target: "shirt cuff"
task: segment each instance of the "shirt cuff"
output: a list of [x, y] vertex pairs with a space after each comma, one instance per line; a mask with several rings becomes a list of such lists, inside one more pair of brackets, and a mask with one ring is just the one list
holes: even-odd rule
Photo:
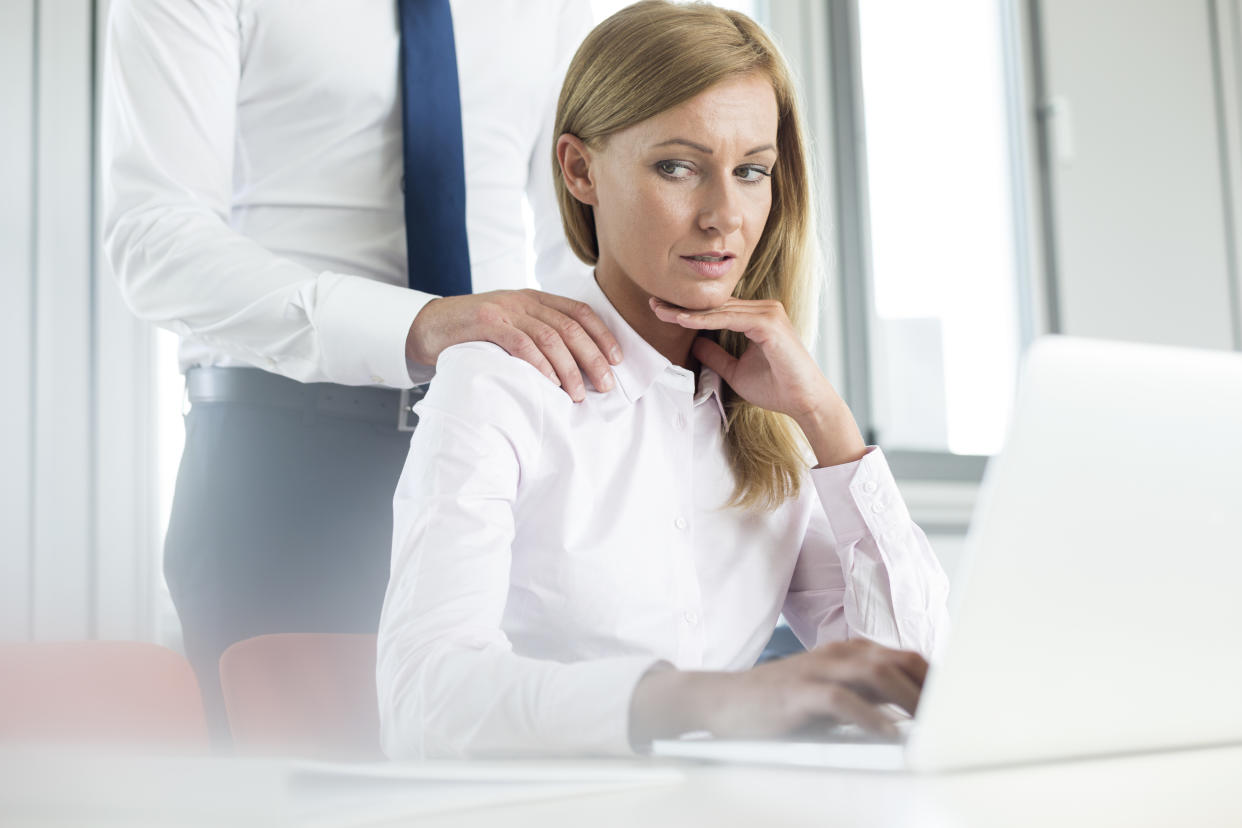
[[837, 542], [843, 544], [857, 541], [869, 532], [877, 538], [893, 527], [909, 522], [909, 515], [882, 450], [872, 445], [863, 457], [856, 461], [829, 467], [812, 469], [810, 474]]
[[412, 322], [425, 305], [436, 297], [422, 292], [357, 276], [330, 274], [338, 277], [330, 293], [330, 301], [323, 302], [316, 322], [321, 334], [325, 366], [333, 381], [348, 385], [380, 385], [397, 388], [409, 388], [417, 381], [428, 382], [435, 369], [427, 368], [427, 376], [420, 379], [411, 375], [423, 367], [408, 364], [405, 355], [405, 345]]
[[[562, 693], [553, 693], [543, 701], [552, 721], [565, 731], [559, 734], [547, 734], [549, 745], [570, 741], [575, 752], [628, 756], [636, 754], [630, 740], [630, 712], [635, 687], [648, 672], [663, 661], [646, 655], [573, 663], [564, 666]], [[589, 713], [580, 717], [576, 712]]]

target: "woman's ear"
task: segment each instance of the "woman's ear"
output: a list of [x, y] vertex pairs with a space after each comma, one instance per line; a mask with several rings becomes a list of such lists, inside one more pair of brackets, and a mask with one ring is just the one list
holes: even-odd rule
[[567, 133], [558, 138], [556, 146], [556, 155], [563, 179], [569, 192], [579, 201], [587, 205], [596, 206], [595, 182], [591, 172], [591, 152], [577, 136]]

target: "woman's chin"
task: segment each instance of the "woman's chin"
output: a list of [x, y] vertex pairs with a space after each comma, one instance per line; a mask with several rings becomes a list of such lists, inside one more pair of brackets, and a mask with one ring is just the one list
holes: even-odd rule
[[692, 311], [704, 311], [719, 307], [731, 298], [731, 292], [714, 286], [708, 289], [696, 286], [689, 289], [676, 291], [667, 291], [654, 295], [659, 299], [667, 303]]

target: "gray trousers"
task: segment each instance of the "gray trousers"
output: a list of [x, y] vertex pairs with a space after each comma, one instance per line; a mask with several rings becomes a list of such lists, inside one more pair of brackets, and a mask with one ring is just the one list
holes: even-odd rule
[[227, 729], [218, 680], [218, 657], [232, 643], [255, 635], [283, 632], [375, 632], [389, 573], [393, 493], [409, 447], [410, 434], [389, 426], [249, 404], [197, 402], [186, 418], [186, 437], [165, 546], [165, 574], [182, 626], [187, 654], [199, 678], [215, 741], [227, 744]]

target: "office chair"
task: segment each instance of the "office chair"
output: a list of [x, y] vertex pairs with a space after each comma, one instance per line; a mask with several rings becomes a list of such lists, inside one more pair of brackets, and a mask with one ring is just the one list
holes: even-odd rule
[[209, 751], [209, 740], [201, 695], [194, 673], [184, 657], [166, 648], [149, 643], [126, 641], [77, 641], [73, 642], [0, 644], [0, 743], [144, 747], [172, 748], [196, 753]]
[[234, 745], [239, 754], [276, 755], [342, 760], [382, 759], [375, 677], [376, 635], [294, 633], [263, 635], [235, 643], [224, 652], [220, 661], [220, 681]]

